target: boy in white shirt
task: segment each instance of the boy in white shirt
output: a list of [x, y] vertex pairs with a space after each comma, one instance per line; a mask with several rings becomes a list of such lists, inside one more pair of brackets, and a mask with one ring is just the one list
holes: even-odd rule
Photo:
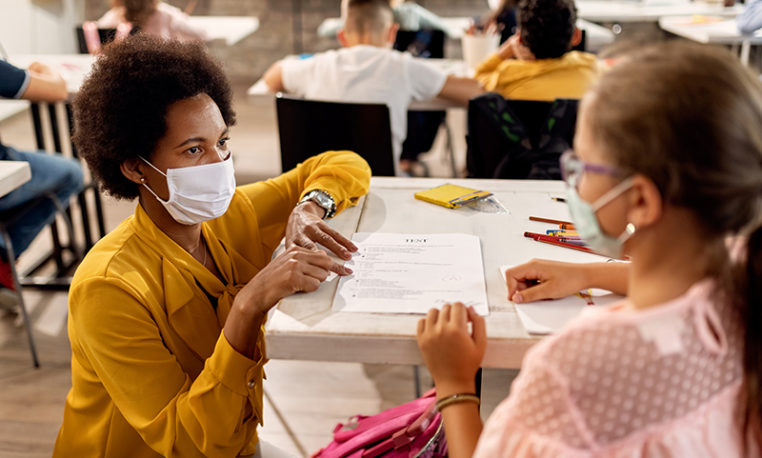
[[449, 76], [428, 64], [392, 49], [397, 30], [388, 0], [342, 0], [342, 15], [345, 25], [338, 35], [343, 48], [322, 53], [304, 60], [288, 59], [275, 63], [265, 74], [263, 78], [273, 92], [283, 91], [296, 94], [309, 99], [363, 103], [384, 103], [389, 106], [395, 164], [398, 175], [406, 171], [407, 163], [400, 166], [399, 159], [406, 134], [407, 107], [412, 100], [427, 100], [438, 96], [467, 106], [469, 99], [484, 92], [479, 83], [472, 79]]

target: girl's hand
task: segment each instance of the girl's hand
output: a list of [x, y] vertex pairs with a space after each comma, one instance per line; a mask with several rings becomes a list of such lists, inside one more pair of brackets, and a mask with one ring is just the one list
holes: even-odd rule
[[[457, 393], [475, 393], [475, 375], [480, 366], [486, 347], [486, 335], [484, 318], [478, 315], [472, 307], [467, 308], [459, 302], [453, 305], [449, 304], [444, 305], [441, 310], [431, 309], [426, 318], [418, 321], [417, 336], [419, 348], [428, 369], [434, 379], [438, 398]], [[472, 322], [472, 332], [469, 333], [468, 322]]]
[[543, 260], [533, 260], [528, 263], [511, 268], [506, 271], [505, 278], [508, 289], [508, 299], [518, 303], [532, 302], [544, 299], [554, 299], [569, 296], [589, 287], [585, 268], [585, 264], [571, 263]]

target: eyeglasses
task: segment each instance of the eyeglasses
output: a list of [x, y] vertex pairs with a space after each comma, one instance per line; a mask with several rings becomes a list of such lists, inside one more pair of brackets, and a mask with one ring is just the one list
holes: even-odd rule
[[569, 149], [562, 154], [560, 160], [560, 165], [562, 177], [565, 182], [576, 189], [578, 186], [580, 178], [584, 172], [591, 172], [616, 177], [620, 177], [624, 175], [622, 171], [618, 168], [601, 164], [594, 164], [583, 161], [579, 158], [573, 150]]

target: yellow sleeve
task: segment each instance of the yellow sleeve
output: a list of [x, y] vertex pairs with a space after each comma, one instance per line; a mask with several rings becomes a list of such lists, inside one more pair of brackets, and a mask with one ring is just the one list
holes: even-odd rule
[[496, 70], [499, 65], [504, 61], [497, 53], [494, 53], [478, 65], [475, 72], [475, 77], [480, 77], [487, 73], [490, 73]]
[[361, 196], [368, 192], [371, 172], [367, 162], [357, 154], [349, 151], [329, 151], [312, 157], [276, 178], [239, 187], [252, 203], [256, 213], [263, 244], [273, 250], [283, 237], [289, 216], [296, 204], [307, 192], [317, 189], [328, 192], [334, 199], [337, 206], [337, 213], [348, 207], [356, 204]]
[[[99, 382], [92, 385], [97, 391], [101, 384], [120, 413], [150, 447], [162, 456], [236, 456], [255, 436], [261, 410], [256, 397], [261, 394], [264, 360], [254, 361], [236, 352], [221, 333], [214, 350], [195, 380], [185, 372], [163, 342], [157, 324], [141, 301], [147, 300], [120, 279], [93, 277], [77, 285], [70, 298], [70, 334], [73, 348], [84, 355]], [[109, 418], [97, 418], [99, 412], [93, 412], [92, 421], [108, 423]], [[121, 438], [111, 437], [117, 443]]]
[[500, 73], [498, 68], [504, 60], [496, 53], [495, 53], [485, 60], [476, 68], [474, 78], [480, 82], [484, 86], [486, 90], [490, 91], [495, 90]]

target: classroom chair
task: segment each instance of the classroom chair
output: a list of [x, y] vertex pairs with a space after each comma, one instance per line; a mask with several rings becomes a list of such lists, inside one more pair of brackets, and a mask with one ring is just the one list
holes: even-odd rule
[[[41, 256], [19, 274], [20, 285], [28, 287], [60, 289], [65, 290], [70, 286], [72, 272], [87, 251], [102, 237], [106, 234], [105, 221], [100, 193], [96, 182], [88, 176], [86, 163], [82, 162], [85, 173], [85, 184], [83, 190], [63, 213], [69, 222], [74, 221], [72, 215], [76, 212], [80, 217], [75, 231], [70, 231], [65, 243], [60, 236], [58, 225], [55, 221], [49, 226], [53, 245], [51, 251]], [[59, 154], [65, 151], [72, 157], [79, 159], [76, 147], [71, 143], [70, 136], [74, 127], [72, 107], [68, 102], [51, 104], [43, 102], [35, 102], [30, 105], [37, 151], [46, 151], [52, 154]], [[36, 273], [51, 262], [55, 263], [55, 272], [49, 276], [35, 276]], [[82, 247], [77, 243], [77, 239], [81, 239]]]
[[58, 216], [63, 220], [68, 232], [70, 243], [74, 244], [74, 231], [72, 223], [67, 210], [53, 193], [49, 193], [44, 196], [39, 197], [20, 208], [0, 212], [0, 236], [2, 236], [4, 244], [4, 254], [10, 266], [15, 292], [16, 300], [22, 315], [27, 334], [31, 354], [34, 367], [39, 369], [39, 362], [33, 335], [30, 317], [25, 304], [22, 292], [22, 282], [16, 267], [16, 256], [9, 232], [10, 227], [30, 211], [43, 204], [51, 200], [57, 209]]
[[[115, 40], [118, 30], [117, 28], [97, 28], [94, 22], [88, 22], [75, 27], [75, 31], [78, 45], [78, 50], [80, 54], [97, 54], [101, 45], [105, 45]], [[92, 42], [88, 45], [87, 35], [85, 31], [85, 27], [93, 27], [97, 32], [97, 43]], [[135, 27], [121, 29], [125, 36], [135, 34], [139, 32], [139, 28]]]
[[328, 150], [351, 150], [363, 157], [369, 163], [374, 176], [395, 176], [389, 108], [384, 104], [346, 103], [308, 100], [279, 94], [276, 97], [276, 109], [280, 142], [282, 171], [288, 171], [308, 158]]
[[559, 160], [561, 154], [572, 146], [576, 122], [578, 99], [557, 99], [553, 101], [508, 100], [496, 93], [487, 93], [471, 100], [468, 107], [467, 160], [467, 177], [474, 178], [532, 179], [561, 179]]

